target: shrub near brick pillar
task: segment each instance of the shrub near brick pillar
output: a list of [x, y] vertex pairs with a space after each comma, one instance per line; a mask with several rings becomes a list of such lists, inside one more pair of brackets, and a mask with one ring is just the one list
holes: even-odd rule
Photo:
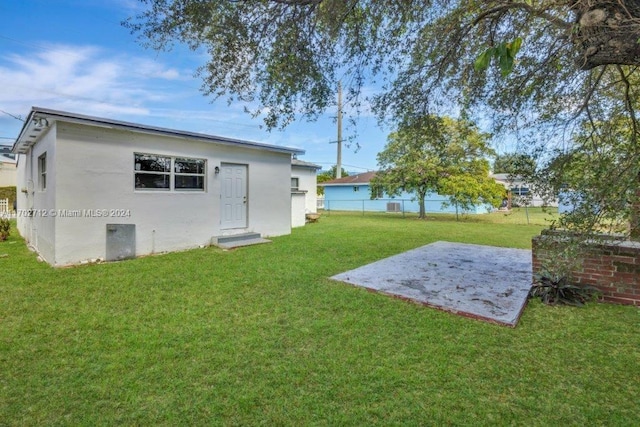
[[[598, 288], [602, 293], [601, 301], [640, 306], [640, 242], [624, 240], [609, 239], [603, 238], [584, 244], [581, 265], [568, 274], [569, 280], [576, 284], [589, 285]], [[532, 239], [532, 263], [534, 276], [541, 273], [550, 257], [555, 256], [549, 248], [549, 238], [561, 245], [562, 233], [546, 230]]]

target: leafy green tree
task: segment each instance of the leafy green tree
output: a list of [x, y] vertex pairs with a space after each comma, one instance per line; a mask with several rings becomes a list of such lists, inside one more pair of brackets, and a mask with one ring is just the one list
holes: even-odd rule
[[[317, 175], [317, 183], [321, 183], [329, 181], [335, 179], [336, 175], [337, 165], [333, 165], [328, 171], [323, 171]], [[324, 187], [318, 185], [317, 190], [317, 195], [324, 195]], [[341, 177], [345, 177], [349, 176], [348, 172], [343, 168], [341, 168]]]
[[598, 133], [596, 137], [590, 126], [577, 133], [569, 147], [555, 152], [539, 174], [546, 178], [539, 181], [539, 188], [543, 194], [549, 196], [560, 195], [560, 201], [573, 207], [572, 215], [560, 218], [559, 225], [563, 228], [569, 228], [577, 231], [590, 230], [623, 233], [636, 237], [640, 235], [639, 219], [636, 214], [640, 211], [638, 188], [638, 175], [640, 168], [631, 137], [633, 130], [627, 127], [625, 121], [621, 119], [603, 123], [592, 123]]
[[[263, 117], [268, 128], [284, 127], [296, 117], [312, 119], [335, 105], [336, 81], [342, 80], [347, 99], [356, 115], [364, 101], [382, 119], [398, 124], [431, 114], [462, 109], [469, 118], [491, 120], [493, 134], [517, 134], [523, 150], [531, 153], [540, 165], [561, 146], [567, 152], [579, 147], [585, 128], [594, 151], [611, 145], [599, 124], [618, 121], [631, 131], [621, 153], [612, 152], [612, 161], [597, 163], [604, 177], [623, 173], [620, 180], [640, 186], [640, 171], [637, 166], [618, 170], [619, 163], [640, 164], [639, 122], [636, 114], [640, 109], [638, 41], [640, 37], [640, 0], [411, 0], [141, 0], [146, 6], [143, 12], [125, 23], [149, 47], [168, 50], [175, 41], [207, 54], [209, 59], [199, 70], [205, 94], [255, 106], [250, 113]], [[630, 206], [640, 206], [638, 194], [627, 201]], [[381, 87], [368, 97], [364, 88]], [[638, 216], [626, 209], [632, 221]], [[610, 184], [600, 181], [597, 188]], [[587, 156], [588, 161], [599, 157]]]
[[626, 83], [640, 61], [636, 42], [640, 37], [640, 0], [609, 0], [519, 1], [423, 0], [411, 2], [392, 0], [139, 0], [146, 5], [143, 12], [124, 22], [145, 45], [157, 49], [170, 49], [175, 41], [207, 53], [210, 60], [199, 69], [205, 92], [209, 95], [260, 104], [252, 113], [264, 115], [268, 127], [284, 126], [298, 115], [313, 119], [335, 103], [336, 81], [342, 80], [350, 101], [357, 106], [363, 99], [363, 86], [377, 78], [385, 88], [370, 99], [380, 116], [399, 120], [418, 113], [423, 114], [446, 98], [491, 112], [501, 125], [522, 125], [584, 117], [586, 107], [599, 104], [608, 91], [624, 92]]
[[536, 162], [530, 155], [522, 153], [507, 153], [500, 155], [496, 155], [493, 166], [493, 173], [508, 174], [512, 176], [531, 176], [535, 172], [536, 166]]
[[425, 198], [428, 193], [434, 192], [448, 197], [446, 204], [454, 204], [464, 210], [468, 210], [474, 205], [484, 203], [498, 207], [505, 194], [505, 188], [489, 177], [489, 161], [485, 158], [494, 154], [488, 144], [489, 135], [479, 132], [475, 125], [466, 120], [455, 120], [445, 117], [425, 116], [389, 135], [387, 146], [377, 156], [380, 170], [371, 182], [372, 198], [382, 190], [390, 196], [397, 196], [404, 191], [415, 194], [419, 204], [419, 218], [425, 218]]

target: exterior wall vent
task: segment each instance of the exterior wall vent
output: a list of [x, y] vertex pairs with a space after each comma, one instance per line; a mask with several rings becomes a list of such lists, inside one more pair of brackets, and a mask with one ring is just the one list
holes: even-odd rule
[[385, 205], [387, 206], [386, 209], [387, 212], [401, 212], [401, 204], [398, 202], [389, 202]]
[[136, 253], [135, 244], [135, 224], [106, 224], [106, 261], [114, 261], [126, 259], [135, 258]]

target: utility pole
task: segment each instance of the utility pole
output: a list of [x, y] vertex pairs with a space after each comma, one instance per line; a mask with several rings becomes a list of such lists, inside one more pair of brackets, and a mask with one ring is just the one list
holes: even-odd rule
[[341, 80], [338, 83], [338, 102], [337, 125], [337, 153], [336, 174], [336, 179], [341, 178], [342, 162], [342, 93]]

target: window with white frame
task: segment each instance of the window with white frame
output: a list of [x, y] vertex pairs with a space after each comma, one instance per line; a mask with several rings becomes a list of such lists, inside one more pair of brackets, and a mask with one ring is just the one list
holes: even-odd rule
[[517, 187], [513, 187], [510, 189], [513, 195], [521, 196], [525, 196], [529, 194], [529, 187], [519, 186]]
[[203, 159], [181, 158], [174, 158], [174, 186], [175, 190], [204, 190], [205, 186], [205, 169], [206, 161]]
[[291, 191], [299, 191], [299, 178], [297, 177], [292, 177], [291, 180]]
[[47, 176], [47, 171], [46, 152], [38, 157], [38, 186], [40, 191], [46, 190], [47, 184], [46, 178]]
[[206, 175], [206, 160], [180, 157], [176, 158], [172, 157], [152, 154], [134, 153], [134, 164], [135, 186], [135, 190], [176, 191], [204, 191]]
[[171, 168], [171, 157], [148, 154], [144, 154], [134, 153], [135, 181], [135, 188], [138, 190], [170, 190]]

